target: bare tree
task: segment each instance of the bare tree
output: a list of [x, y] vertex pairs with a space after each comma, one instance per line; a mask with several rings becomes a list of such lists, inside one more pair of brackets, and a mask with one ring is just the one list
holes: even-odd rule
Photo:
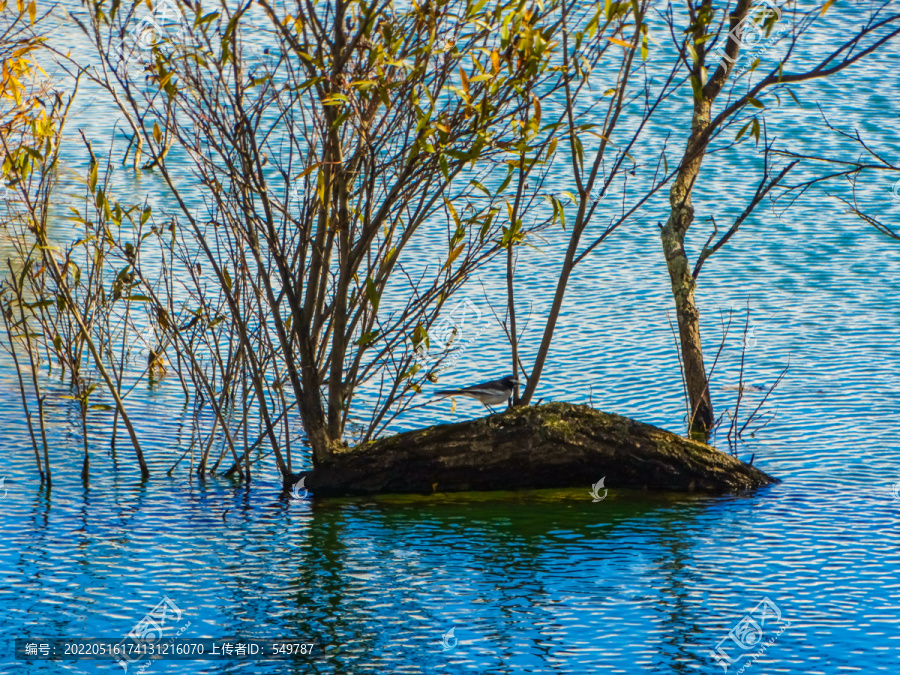
[[[573, 180], [572, 190], [549, 195], [553, 220], [569, 232], [568, 243], [558, 272], [553, 300], [544, 325], [534, 364], [527, 369], [519, 357], [519, 330], [514, 289], [515, 265], [514, 246], [525, 243], [525, 236], [511, 236], [507, 248], [507, 317], [504, 326], [512, 348], [513, 371], [525, 375], [527, 383], [521, 396], [514, 396], [515, 405], [528, 405], [537, 390], [555, 332], [569, 280], [578, 264], [594, 252], [605, 240], [639, 211], [675, 174], [664, 166], [665, 146], [650, 168], [651, 180], [640, 191], [628, 190], [628, 179], [640, 168], [632, 154], [646, 131], [648, 122], [677, 87], [674, 68], [654, 93], [647, 74], [640, 65], [648, 56], [648, 27], [645, 21], [648, 4], [618, 2], [584, 7], [582, 11], [562, 13], [562, 38], [558, 69], [562, 82], [558, 117], [541, 125], [541, 107], [527, 110], [521, 122], [522, 138], [516, 147], [510, 177], [516, 176], [509, 213], [509, 232], [518, 233], [523, 215], [534, 208], [535, 196], [529, 185], [543, 185], [549, 168], [553, 161], [567, 163]], [[580, 111], [578, 101], [598, 85], [596, 72], [615, 73], [615, 80], [595, 105]], [[606, 222], [593, 234], [590, 228], [600, 217], [599, 204], [614, 193], [622, 199], [618, 206], [611, 198], [603, 204], [613, 206], [603, 210]]]
[[[763, 143], [767, 158], [758, 189], [742, 214], [725, 229], [725, 234], [714, 243], [717, 230], [713, 221], [713, 232], [692, 269], [685, 246], [686, 236], [696, 217], [691, 196], [704, 185], [701, 174], [702, 163], [718, 136], [737, 122], [745, 121], [736, 141], [750, 128], [747, 138], [755, 137], [758, 144], [765, 128], [766, 95], [776, 99], [781, 91], [791, 94], [789, 86], [836, 74], [884, 48], [900, 34], [900, 14], [887, 14], [888, 1], [871, 13], [867, 21], [852, 32], [835, 36], [834, 49], [815, 64], [792, 70], [798, 52], [830, 4], [803, 12], [791, 1], [781, 8], [768, 1], [738, 0], [726, 18], [730, 4], [703, 0], [680, 11], [670, 4], [666, 14], [672, 40], [682, 72], [687, 73], [693, 99], [690, 133], [669, 193], [670, 214], [660, 232], [675, 304], [684, 371], [691, 407], [690, 429], [706, 434], [713, 426], [714, 418], [701, 344], [700, 312], [695, 299], [697, 277], [703, 263], [733, 236], [760, 201], [796, 166], [794, 161], [777, 171], [771, 171], [768, 159], [772, 143]], [[767, 72], [760, 70], [765, 53], [755, 58], [746, 72], [735, 68], [747, 35], [770, 35], [774, 27], [789, 26], [773, 43], [785, 53]], [[679, 17], [687, 24], [682, 33], [677, 25]], [[722, 60], [715, 64], [715, 49]]]
[[900, 240], [900, 226], [886, 224], [880, 217], [872, 214], [872, 209], [859, 205], [858, 182], [863, 175], [873, 174], [885, 174], [896, 180], [891, 189], [893, 199], [900, 199], [900, 164], [894, 159], [879, 151], [856, 130], [851, 133], [837, 127], [822, 113], [824, 123], [828, 129], [835, 133], [835, 137], [846, 139], [859, 148], [859, 155], [853, 159], [823, 154], [800, 153], [788, 149], [780, 150], [780, 154], [815, 165], [834, 169], [811, 179], [789, 186], [788, 191], [791, 195], [790, 204], [814, 186], [838, 179], [845, 180], [850, 190], [850, 198], [832, 195], [847, 207], [847, 212], [856, 216], [884, 235], [895, 240]]

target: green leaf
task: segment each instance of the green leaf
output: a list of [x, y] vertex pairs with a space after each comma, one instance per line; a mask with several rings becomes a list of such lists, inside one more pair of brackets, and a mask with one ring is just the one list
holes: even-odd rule
[[416, 349], [424, 342], [427, 348], [430, 348], [430, 341], [426, 330], [421, 322], [419, 322], [414, 329], [412, 336], [412, 340], [413, 348]]
[[341, 127], [341, 126], [347, 119], [350, 115], [352, 111], [348, 110], [337, 117], [332, 124], [331, 127], [332, 130], [336, 130]]
[[420, 364], [415, 364], [412, 366], [400, 376], [399, 380], [410, 378], [416, 374], [421, 368]]
[[739, 131], [737, 135], [736, 134], [735, 142], [739, 141], [740, 139], [744, 134], [750, 125], [751, 125], [752, 121], [748, 121]]
[[575, 153], [581, 169], [583, 172], [584, 152], [582, 143], [577, 136], [573, 136], [573, 145]]
[[699, 59], [696, 50], [690, 42], [686, 42], [685, 47], [694, 64], [696, 64]]
[[486, 236], [490, 229], [496, 210], [490, 210], [487, 218], [483, 224], [481, 229], [479, 233], [479, 241], [484, 242]]
[[219, 12], [211, 12], [203, 16], [199, 16], [195, 21], [194, 26], [198, 27], [215, 19], [219, 16]]
[[761, 102], [754, 98], [750, 96], [747, 97], [747, 102], [754, 106], [755, 107], [762, 109], [766, 108], [765, 107]]
[[365, 333], [357, 340], [356, 340], [354, 344], [363, 347], [367, 345], [376, 339], [379, 333], [379, 330], [373, 330]]
[[223, 267], [223, 274], [226, 290], [230, 292], [233, 284], [232, 279], [227, 269]]
[[470, 183], [472, 185], [483, 192], [489, 197], [491, 197], [491, 193], [483, 184], [478, 181], [473, 179]]
[[470, 153], [466, 153], [450, 148], [448, 148], [443, 151], [446, 155], [454, 159], [461, 160], [466, 160], [470, 159]]
[[370, 276], [366, 281], [365, 288], [367, 297], [375, 313], [377, 313], [380, 300], [380, 296], [377, 290], [376, 286]]
[[506, 178], [498, 189], [496, 194], [501, 194], [509, 185], [511, 181], [513, 174], [514, 170], [512, 166], [508, 166], [508, 173]]
[[698, 79], [694, 75], [690, 75], [690, 82], [694, 99], [698, 101], [702, 100], [702, 87]]

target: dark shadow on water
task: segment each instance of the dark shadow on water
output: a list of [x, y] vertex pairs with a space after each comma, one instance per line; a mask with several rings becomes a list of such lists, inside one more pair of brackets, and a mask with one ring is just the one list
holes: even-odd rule
[[[490, 621], [471, 619], [491, 628], [487, 636], [472, 628], [467, 653], [480, 670], [496, 672], [526, 664], [549, 672], [563, 663], [572, 644], [595, 641], [607, 621], [623, 621], [635, 615], [655, 614], [666, 630], [652, 662], [662, 672], [690, 672], [709, 649], [697, 651], [692, 645], [699, 631], [695, 617], [710, 593], [698, 594], [699, 576], [692, 572], [692, 550], [703, 527], [697, 520], [723, 501], [742, 498], [613, 490], [597, 503], [585, 489], [361, 497], [310, 501], [309, 519], [302, 532], [292, 532], [292, 539], [303, 538], [294, 574], [296, 612], [285, 618], [298, 638], [316, 636], [328, 653], [313, 672], [387, 672], [397, 661], [397, 648], [404, 651], [402, 662], [419, 664], [429, 673], [448, 661], [440, 649], [441, 632], [455, 625], [462, 641], [459, 608], [483, 605], [475, 614], [490, 614]], [[597, 612], [597, 626], [590, 622], [556, 620], [557, 612]], [[572, 594], [605, 607], [572, 605]], [[524, 633], [529, 639], [512, 644], [505, 637]]]

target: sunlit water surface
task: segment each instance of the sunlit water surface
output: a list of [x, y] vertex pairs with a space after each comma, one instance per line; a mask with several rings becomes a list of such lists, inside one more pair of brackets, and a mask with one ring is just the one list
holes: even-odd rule
[[[74, 406], [52, 391], [48, 399], [54, 487], [40, 488], [10, 358], [0, 355], [0, 643], [1, 672], [114, 672], [119, 666], [90, 661], [13, 663], [12, 642], [17, 636], [121, 637], [166, 595], [182, 610], [182, 637], [316, 639], [320, 654], [294, 663], [155, 661], [147, 672], [425, 673], [430, 672], [660, 673], [721, 672], [709, 653], [765, 597], [781, 610], [781, 622], [765, 624], [766, 638], [778, 637], [748, 670], [760, 673], [900, 672], [900, 464], [897, 435], [900, 410], [900, 247], [849, 216], [821, 191], [812, 193], [782, 219], [764, 207], [702, 271], [699, 294], [709, 354], [716, 352], [720, 311], [751, 305], [752, 330], [745, 379], [768, 387], [789, 362], [788, 374], [765, 408], [778, 417], [739, 451], [783, 482], [753, 494], [715, 498], [634, 493], [616, 489], [615, 475], [606, 475], [607, 498], [593, 502], [588, 488], [602, 476], [585, 476], [585, 486], [570, 491], [314, 501], [280, 496], [274, 466], [262, 458], [251, 487], [220, 478], [198, 483], [189, 477], [189, 457], [168, 478], [165, 473], [189, 445], [192, 410], [183, 409], [176, 381], [138, 387], [129, 400], [154, 475], [141, 484], [131, 449], [119, 431], [115, 465], [109, 449], [110, 420], [99, 413], [91, 421], [92, 474], [87, 488], [80, 483], [81, 438]], [[538, 397], [583, 402], [672, 429], [683, 430], [683, 404], [678, 364], [666, 315], [671, 303], [655, 224], [664, 211], [662, 198], [585, 262], [573, 278]], [[773, 114], [778, 134], [812, 151], [834, 151], [838, 144], [816, 119], [815, 101], [849, 128], [857, 127], [897, 155], [897, 103], [882, 92], [897, 91], [900, 60], [892, 53], [839, 80], [806, 90], [803, 109]], [[483, 311], [483, 332], [441, 383], [462, 384], [503, 374], [508, 350], [483, 298], [502, 303], [503, 271], [488, 267], [468, 295]], [[523, 253], [521, 297], [534, 317], [524, 348], [533, 355], [561, 251], [557, 232], [536, 252]], [[754, 188], [736, 159], [710, 172], [695, 201], [699, 213], [738, 214]], [[741, 337], [730, 336], [712, 382], [717, 413], [734, 406]], [[478, 405], [461, 402], [454, 413], [443, 402], [400, 420], [397, 429], [481, 415]], [[868, 206], [896, 224], [900, 209], [886, 177], [862, 185]], [[99, 138], [111, 131], [95, 108], [79, 116], [79, 125]], [[694, 256], [709, 232], [699, 225], [690, 242]], [[143, 176], [135, 191], [158, 190], [154, 177]], [[743, 404], [743, 417], [760, 397], [750, 393]], [[565, 173], [558, 173], [557, 189], [569, 189]], [[82, 167], [83, 157], [71, 156], [71, 169]]]

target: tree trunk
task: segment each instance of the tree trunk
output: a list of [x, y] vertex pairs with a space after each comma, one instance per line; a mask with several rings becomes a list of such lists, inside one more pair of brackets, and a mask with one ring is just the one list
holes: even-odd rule
[[[672, 225], [679, 215], [686, 219], [693, 219], [690, 205], [674, 210], [669, 222], [662, 230], [661, 236], [675, 304], [685, 381], [690, 405], [690, 418], [688, 422], [691, 431], [706, 433], [713, 429], [714, 417], [701, 345], [699, 313], [694, 296], [696, 283], [692, 276], [683, 244], [686, 229]], [[689, 215], [680, 212], [691, 210]]]
[[[702, 351], [700, 332], [699, 313], [694, 296], [696, 283], [689, 265], [684, 246], [685, 237], [694, 219], [691, 197], [711, 136], [711, 110], [727, 79], [740, 48], [740, 27], [746, 19], [754, 0], [739, 0], [729, 16], [729, 32], [726, 38], [725, 53], [727, 57], [725, 68], [714, 70], [708, 83], [704, 71], [700, 68], [706, 57], [709, 25], [698, 20], [693, 25], [694, 48], [698, 57], [691, 70], [692, 88], [694, 97], [690, 136], [669, 195], [671, 211], [668, 221], [661, 229], [661, 238], [675, 302], [685, 380], [690, 406], [689, 426], [691, 431], [706, 434], [713, 428], [714, 416]], [[709, 3], [703, 3], [704, 8], [709, 8]]]
[[624, 488], [715, 493], [736, 492], [777, 482], [772, 477], [708, 445], [620, 416], [566, 403], [553, 403], [541, 406], [513, 408], [501, 414], [454, 424], [446, 424], [401, 434], [335, 453], [329, 463], [317, 465], [311, 472], [295, 475], [285, 487], [304, 478], [304, 486], [318, 497], [356, 494], [449, 492], [454, 491], [559, 488], [583, 488], [586, 500], [593, 491], [601, 499], [607, 489]]
[[669, 196], [671, 211], [668, 221], [661, 229], [661, 239], [675, 302], [685, 380], [690, 406], [689, 428], [693, 432], [707, 433], [713, 428], [714, 416], [703, 358], [700, 334], [699, 313], [694, 296], [696, 282], [692, 274], [684, 247], [685, 238], [694, 218], [694, 210], [691, 201], [691, 193], [699, 172], [708, 142], [706, 132], [710, 119], [711, 100], [702, 97], [695, 101], [691, 136]]

